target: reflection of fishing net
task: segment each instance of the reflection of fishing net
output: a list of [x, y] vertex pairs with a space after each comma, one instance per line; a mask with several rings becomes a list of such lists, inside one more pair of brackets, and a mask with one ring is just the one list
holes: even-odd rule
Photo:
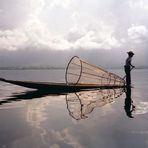
[[94, 91], [80, 92], [78, 93], [68, 94], [66, 97], [67, 108], [69, 112], [69, 115], [73, 117], [74, 119], [78, 120], [88, 118], [88, 115], [97, 107], [101, 107], [107, 104], [112, 103], [115, 99], [116, 98], [120, 97], [123, 93], [123, 89], [121, 88], [119, 89], [106, 89]]
[[90, 64], [84, 61], [83, 61], [76, 56], [74, 56], [70, 61], [68, 64], [66, 71], [65, 77], [66, 81], [67, 84], [71, 84], [75, 85], [79, 84], [92, 85], [109, 86], [122, 86], [126, 83], [125, 82], [122, 78], [103, 69], [96, 66]]

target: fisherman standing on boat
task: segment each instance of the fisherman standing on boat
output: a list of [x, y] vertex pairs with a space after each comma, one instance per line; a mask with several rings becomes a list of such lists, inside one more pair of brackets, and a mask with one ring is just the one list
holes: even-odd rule
[[132, 51], [127, 52], [128, 54], [128, 58], [126, 60], [124, 68], [126, 75], [126, 85], [129, 86], [131, 85], [131, 69], [135, 67], [136, 66], [134, 66], [131, 64], [132, 58], [134, 54]]

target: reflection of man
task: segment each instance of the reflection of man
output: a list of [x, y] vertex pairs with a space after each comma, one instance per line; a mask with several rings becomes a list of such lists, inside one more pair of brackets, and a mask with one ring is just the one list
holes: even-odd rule
[[131, 68], [132, 68], [136, 67], [131, 64], [132, 58], [134, 54], [132, 51], [130, 51], [126, 53], [128, 53], [128, 58], [126, 60], [124, 68], [125, 69], [126, 77], [126, 83], [127, 85], [131, 85], [131, 73], [130, 75]]
[[132, 115], [132, 113], [135, 109], [135, 105], [134, 107], [133, 102], [131, 98], [131, 87], [126, 87], [125, 94], [126, 92], [125, 104], [124, 108], [127, 116], [130, 118], [134, 118]]

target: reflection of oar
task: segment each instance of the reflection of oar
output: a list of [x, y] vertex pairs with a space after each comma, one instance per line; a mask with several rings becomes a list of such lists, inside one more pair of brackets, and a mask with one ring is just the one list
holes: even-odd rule
[[[124, 80], [126, 78], [126, 74], [123, 78]], [[129, 70], [131, 71], [134, 67], [134, 66]]]

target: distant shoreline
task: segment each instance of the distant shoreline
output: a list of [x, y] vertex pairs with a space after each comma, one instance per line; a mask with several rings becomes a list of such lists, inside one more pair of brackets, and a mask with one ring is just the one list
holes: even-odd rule
[[63, 67], [0, 67], [0, 70], [62, 70], [66, 68]]
[[[64, 70], [67, 68], [65, 67], [40, 67], [32, 66], [30, 67], [0, 67], [0, 70]], [[125, 69], [122, 67], [114, 67], [110, 68], [108, 67], [104, 69], [109, 69], [107, 70], [112, 69]], [[140, 66], [141, 67], [137, 67], [134, 69], [148, 69], [148, 67], [144, 67]]]

